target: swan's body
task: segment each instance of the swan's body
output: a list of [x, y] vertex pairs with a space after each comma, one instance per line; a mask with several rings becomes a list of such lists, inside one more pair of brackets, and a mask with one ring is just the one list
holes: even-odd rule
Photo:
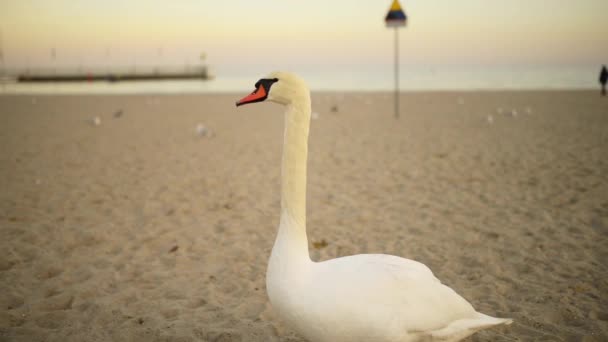
[[421, 341], [457, 341], [470, 335], [479, 330], [501, 324], [510, 324], [512, 320], [491, 317], [477, 312], [469, 303], [450, 288], [442, 284], [424, 264], [397, 256], [374, 254], [355, 255], [314, 263], [309, 256], [306, 232], [306, 167], [308, 134], [311, 109], [309, 92], [304, 82], [294, 75], [287, 73], [274, 73], [267, 79], [260, 80], [256, 85], [256, 91], [238, 102], [237, 105], [262, 101], [267, 99], [286, 105], [284, 145], [282, 167], [281, 217], [277, 236], [268, 265], [266, 284], [269, 298], [274, 308], [281, 317], [301, 334], [311, 341], [328, 342], [355, 341], [398, 342]]

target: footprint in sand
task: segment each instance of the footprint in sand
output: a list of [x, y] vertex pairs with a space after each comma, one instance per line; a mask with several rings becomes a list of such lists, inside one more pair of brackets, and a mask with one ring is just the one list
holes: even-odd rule
[[4, 291], [3, 295], [1, 296], [0, 297], [0, 307], [8, 310], [17, 309], [21, 307], [24, 303], [24, 301], [23, 297], [15, 293], [8, 292], [11, 290], [7, 291]]
[[42, 280], [46, 280], [59, 276], [63, 271], [62, 269], [55, 267], [49, 267], [51, 268], [46, 268], [39, 271], [38, 274], [38, 279]]
[[219, 331], [220, 332], [213, 331], [206, 333], [206, 337], [205, 340], [213, 342], [226, 342], [239, 341], [241, 340], [241, 336], [239, 333], [235, 332]]
[[56, 329], [60, 327], [66, 319], [67, 313], [63, 311], [54, 311], [49, 313], [38, 314], [33, 317], [35, 324], [41, 328], [50, 329]]
[[190, 309], [197, 309], [204, 306], [208, 303], [205, 299], [201, 298], [197, 298], [192, 300], [188, 303], [185, 306]]
[[62, 294], [47, 298], [41, 303], [39, 307], [41, 311], [56, 311], [67, 310], [71, 309], [73, 304], [74, 296], [67, 294]]
[[160, 312], [163, 317], [164, 318], [168, 320], [173, 320], [179, 317], [180, 311], [178, 308], [165, 308], [160, 310]]

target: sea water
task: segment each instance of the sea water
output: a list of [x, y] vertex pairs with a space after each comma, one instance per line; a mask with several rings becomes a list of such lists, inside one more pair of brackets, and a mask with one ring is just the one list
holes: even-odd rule
[[[502, 66], [498, 67], [480, 66], [405, 66], [401, 65], [399, 75], [399, 89], [404, 91], [463, 90], [525, 90], [548, 89], [588, 89], [598, 87], [597, 78], [599, 66]], [[150, 93], [203, 93], [246, 92], [252, 90], [254, 82], [273, 68], [260, 68], [261, 72], [255, 71], [219, 73], [213, 80], [141, 81], [107, 82], [26, 83], [0, 82], [0, 93], [11, 94], [28, 94], [32, 93], [45, 94], [127, 94]], [[295, 70], [306, 80], [313, 91], [394, 91], [395, 79], [392, 67], [383, 66], [379, 68], [327, 68], [316, 70]]]

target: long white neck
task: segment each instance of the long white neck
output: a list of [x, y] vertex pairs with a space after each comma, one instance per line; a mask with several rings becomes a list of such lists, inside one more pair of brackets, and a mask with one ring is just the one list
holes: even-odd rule
[[304, 257], [309, 260], [308, 245], [306, 231], [306, 187], [308, 140], [311, 108], [310, 96], [308, 92], [296, 98], [287, 108], [285, 119], [284, 141], [282, 161], [281, 206], [281, 217], [279, 231], [274, 247], [286, 250], [273, 251], [284, 255], [287, 254], [295, 256]]

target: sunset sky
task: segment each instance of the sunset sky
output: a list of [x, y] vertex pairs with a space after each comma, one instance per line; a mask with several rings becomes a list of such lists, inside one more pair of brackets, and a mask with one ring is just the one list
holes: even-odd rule
[[[155, 65], [196, 63], [202, 50], [208, 55], [207, 62], [219, 73], [236, 73], [257, 68], [284, 69], [371, 68], [392, 64], [393, 32], [385, 27], [383, 19], [392, 1], [331, 0], [284, 1], [274, 0], [243, 0], [221, 1], [199, 0], [158, 1], [90, 0], [1, 0], [0, 5], [0, 31], [6, 67], [18, 68], [27, 66], [116, 65], [134, 64]], [[535, 65], [599, 65], [608, 61], [608, 0], [520, 0], [498, 1], [476, 0], [420, 0], [401, 2], [409, 17], [408, 27], [400, 30], [401, 63], [407, 65]], [[50, 51], [55, 48], [54, 60]]]

